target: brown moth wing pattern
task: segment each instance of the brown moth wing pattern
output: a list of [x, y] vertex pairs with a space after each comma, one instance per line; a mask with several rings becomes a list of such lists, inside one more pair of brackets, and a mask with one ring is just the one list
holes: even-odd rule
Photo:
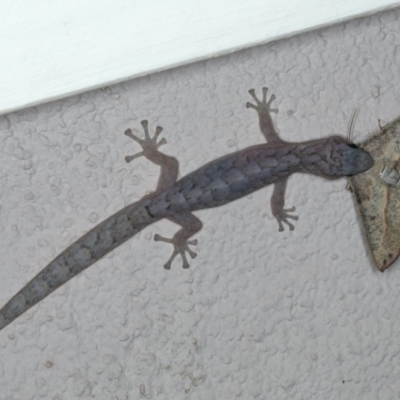
[[350, 177], [349, 182], [356, 199], [357, 204], [371, 252], [376, 266], [382, 272], [395, 262], [400, 254], [400, 118], [382, 128], [379, 133], [371, 137], [358, 146], [369, 152], [374, 160], [374, 166], [366, 172]]

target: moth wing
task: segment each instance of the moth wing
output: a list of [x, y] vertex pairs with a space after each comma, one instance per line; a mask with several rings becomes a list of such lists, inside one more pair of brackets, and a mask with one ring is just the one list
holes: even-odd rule
[[370, 153], [374, 160], [374, 165], [370, 170], [349, 178], [349, 182], [356, 200], [359, 213], [361, 218], [368, 243], [376, 266], [382, 272], [395, 262], [400, 254], [400, 119], [387, 125], [377, 134], [371, 137], [358, 146], [364, 149]]

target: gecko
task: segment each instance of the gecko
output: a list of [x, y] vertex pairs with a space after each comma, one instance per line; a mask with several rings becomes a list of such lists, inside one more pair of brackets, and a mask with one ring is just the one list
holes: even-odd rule
[[208, 163], [178, 180], [179, 165], [177, 159], [159, 151], [159, 147], [166, 143], [165, 138], [158, 139], [163, 129], [157, 125], [154, 135], [150, 135], [147, 120], [141, 122], [144, 132], [144, 139], [134, 135], [130, 128], [123, 133], [140, 145], [142, 149], [139, 153], [124, 158], [128, 163], [139, 157], [143, 156], [161, 168], [156, 190], [134, 203], [122, 209], [99, 224], [71, 245], [52, 261], [3, 306], [0, 312], [0, 330], [65, 283], [149, 225], [165, 218], [177, 224], [180, 228], [171, 239], [155, 234], [153, 240], [167, 242], [173, 246], [173, 253], [163, 267], [168, 271], [177, 255], [181, 256], [183, 268], [190, 268], [186, 253], [193, 259], [197, 255], [189, 246], [197, 244], [197, 240], [191, 238], [202, 229], [202, 222], [192, 213], [198, 210], [218, 207], [243, 197], [274, 183], [271, 199], [271, 211], [278, 223], [279, 232], [284, 230], [284, 223], [292, 231], [295, 226], [288, 220], [298, 220], [297, 216], [293, 214], [295, 207], [285, 209], [285, 194], [288, 178], [292, 173], [307, 173], [328, 179], [332, 179], [359, 174], [371, 168], [374, 162], [370, 154], [342, 136], [332, 136], [300, 143], [288, 142], [281, 139], [276, 132], [271, 116], [271, 112], [278, 113], [277, 109], [271, 107], [271, 103], [276, 99], [276, 95], [267, 96], [267, 88], [263, 86], [261, 100], [256, 95], [254, 89], [248, 90], [255, 103], [246, 102], [246, 108], [253, 108], [258, 114], [260, 130], [267, 143], [255, 145], [221, 157]]

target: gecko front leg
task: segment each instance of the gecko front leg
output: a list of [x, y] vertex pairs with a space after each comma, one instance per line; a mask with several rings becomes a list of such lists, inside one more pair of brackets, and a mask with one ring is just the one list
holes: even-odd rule
[[[276, 98], [273, 93], [267, 102], [267, 87], [262, 87], [263, 97], [261, 101], [257, 96], [254, 89], [249, 90], [249, 92], [256, 104], [253, 104], [249, 102], [246, 103], [246, 108], [252, 108], [257, 111], [259, 118], [259, 124], [261, 132], [267, 141], [270, 143], [282, 142], [275, 130], [270, 113], [273, 112], [278, 113], [278, 109], [272, 109], [271, 104]], [[284, 230], [283, 222], [288, 226], [290, 230], [294, 230], [294, 226], [287, 219], [298, 220], [298, 216], [288, 214], [295, 211], [295, 207], [287, 209], [284, 208], [285, 202], [285, 194], [287, 182], [287, 178], [285, 178], [274, 184], [274, 188], [271, 200], [271, 211], [278, 223], [279, 229], [280, 232]]]
[[295, 207], [287, 209], [284, 208], [285, 198], [284, 200], [287, 182], [287, 177], [281, 181], [274, 184], [273, 193], [271, 199], [271, 207], [272, 213], [278, 223], [279, 231], [284, 231], [283, 222], [287, 225], [291, 231], [294, 230], [294, 226], [287, 219], [298, 220], [299, 216], [288, 214], [295, 211]]
[[[156, 191], [150, 195], [153, 196], [169, 188], [176, 182], [179, 171], [179, 164], [176, 158], [164, 154], [158, 151], [159, 147], [167, 142], [163, 137], [158, 143], [158, 138], [163, 129], [157, 125], [154, 136], [151, 138], [148, 130], [148, 121], [145, 120], [141, 122], [145, 134], [145, 138], [141, 139], [133, 134], [131, 129], [125, 130], [125, 135], [134, 140], [141, 145], [142, 151], [134, 155], [125, 157], [126, 162], [128, 163], [137, 158], [143, 156], [155, 164], [160, 166], [161, 170]], [[164, 266], [164, 268], [169, 270], [174, 259], [178, 254], [182, 256], [183, 268], [189, 268], [189, 264], [185, 253], [187, 252], [192, 259], [198, 255], [190, 249], [188, 245], [196, 245], [198, 240], [189, 240], [189, 238], [199, 231], [202, 227], [201, 221], [191, 213], [187, 212], [178, 213], [166, 218], [182, 227], [172, 238], [166, 238], [157, 234], [153, 236], [155, 241], [162, 241], [173, 244], [174, 248], [172, 255]]]

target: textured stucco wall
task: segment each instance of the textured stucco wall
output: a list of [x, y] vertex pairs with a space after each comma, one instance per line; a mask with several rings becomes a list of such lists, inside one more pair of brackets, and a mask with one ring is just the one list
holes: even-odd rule
[[[172, 250], [167, 244], [153, 241], [153, 234], [172, 235], [178, 227], [164, 221], [151, 226], [54, 293], [0, 333], [0, 399], [251, 399], [394, 399], [400, 397], [400, 262], [383, 274], [374, 269], [345, 180], [326, 181], [310, 176], [292, 175], [287, 190], [287, 206], [295, 205], [300, 218], [294, 231], [279, 233], [269, 210], [270, 187], [224, 207], [195, 213], [205, 222], [190, 270], [182, 270], [178, 259], [169, 272], [161, 268]], [[168, 143], [162, 150], [179, 158], [182, 175], [221, 155], [262, 141], [254, 111], [245, 109], [249, 89], [268, 85], [277, 96], [278, 115], [273, 118], [283, 139], [301, 141], [336, 133], [345, 134], [353, 107], [360, 107], [354, 141], [361, 140], [378, 129], [378, 118], [387, 123], [400, 115], [400, 9], [205, 62], [199, 63], [1, 117], [0, 198], [0, 304], [4, 303], [65, 247], [97, 223], [155, 187], [158, 169], [142, 158], [126, 165], [124, 156], [138, 152], [138, 146], [122, 134], [127, 127], [140, 128], [140, 120], [149, 118], [151, 128], [162, 124]]]

